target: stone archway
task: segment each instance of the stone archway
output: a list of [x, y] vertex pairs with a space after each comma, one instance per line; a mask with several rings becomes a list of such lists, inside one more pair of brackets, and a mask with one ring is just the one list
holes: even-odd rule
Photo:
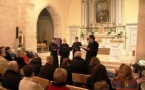
[[[39, 13], [37, 17], [37, 21], [39, 16], [39, 15], [44, 8], [46, 8], [50, 15], [52, 19], [54, 28], [54, 33], [53, 37], [61, 37], [61, 24], [60, 17], [57, 11], [53, 6], [54, 5], [49, 4], [48, 6], [41, 8], [41, 11], [40, 9]], [[37, 30], [37, 23], [36, 25], [36, 32]], [[37, 34], [37, 32], [35, 33]], [[36, 35], [36, 36], [37, 36], [38, 35]]]
[[[39, 14], [38, 13], [37, 18], [36, 22], [38, 19], [39, 15], [43, 9], [46, 8], [50, 14], [52, 18], [54, 27], [54, 37], [61, 37], [61, 24], [60, 17], [56, 9], [54, 8], [56, 7], [52, 7], [54, 6], [50, 4], [47, 6], [40, 9], [42, 10], [39, 10]], [[37, 22], [36, 24], [36, 28], [37, 28]], [[36, 29], [36, 30], [37, 30], [38, 29]]]

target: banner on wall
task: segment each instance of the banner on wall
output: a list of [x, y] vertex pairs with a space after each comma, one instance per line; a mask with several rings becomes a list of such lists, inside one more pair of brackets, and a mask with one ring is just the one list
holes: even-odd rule
[[109, 57], [110, 62], [121, 62], [122, 51], [123, 47], [123, 43], [111, 43], [110, 50], [110, 59]]

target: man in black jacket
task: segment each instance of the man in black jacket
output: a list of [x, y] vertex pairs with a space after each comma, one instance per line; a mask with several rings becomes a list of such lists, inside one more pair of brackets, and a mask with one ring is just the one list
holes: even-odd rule
[[56, 38], [53, 38], [53, 39], [50, 45], [49, 46], [49, 50], [51, 51], [51, 55], [53, 58], [53, 64], [52, 64], [56, 69], [59, 65], [58, 64], [58, 55], [57, 50], [58, 52], [58, 45], [56, 43]]
[[52, 56], [48, 56], [46, 59], [46, 64], [41, 67], [39, 75], [40, 77], [53, 81], [53, 74], [55, 70], [55, 69], [52, 65], [53, 61], [53, 57]]
[[18, 73], [18, 65], [16, 61], [10, 61], [8, 64], [8, 68], [2, 78], [2, 86], [10, 90], [18, 90], [19, 83], [21, 79], [21, 75], [22, 74]]
[[94, 35], [89, 35], [89, 42], [87, 48], [85, 50], [87, 51], [86, 58], [86, 62], [88, 66], [90, 62], [90, 61], [92, 57], [96, 57], [98, 52], [98, 48], [99, 46], [98, 42], [95, 41], [95, 39]]
[[65, 37], [63, 40], [63, 44], [60, 46], [59, 53], [61, 57], [60, 62], [60, 68], [62, 64], [64, 58], [68, 58], [69, 56], [70, 50], [69, 46], [66, 42], [66, 41]]
[[87, 74], [88, 72], [88, 70], [86, 62], [85, 63], [84, 59], [81, 58], [81, 53], [82, 52], [78, 51], [74, 53], [76, 54], [73, 56], [75, 56], [73, 60], [71, 62], [70, 67], [72, 71], [72, 73], [74, 73]]
[[73, 57], [74, 59], [74, 55], [76, 51], [80, 51], [80, 46], [82, 46], [81, 42], [78, 41], [78, 37], [75, 37], [75, 41], [72, 46], [73, 53]]

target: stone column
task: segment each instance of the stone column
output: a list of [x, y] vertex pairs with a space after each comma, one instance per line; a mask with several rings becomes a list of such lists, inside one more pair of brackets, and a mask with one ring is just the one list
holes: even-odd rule
[[145, 60], [145, 9], [144, 11], [145, 7], [145, 0], [139, 0], [139, 4], [138, 19], [138, 26], [137, 35], [137, 39], [136, 54], [136, 60], [143, 59]]

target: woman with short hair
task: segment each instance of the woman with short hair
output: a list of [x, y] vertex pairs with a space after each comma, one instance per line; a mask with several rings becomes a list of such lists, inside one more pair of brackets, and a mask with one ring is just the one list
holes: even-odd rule
[[65, 69], [61, 68], [57, 68], [54, 73], [53, 78], [54, 78], [54, 82], [53, 82], [44, 90], [69, 90], [66, 86], [67, 72]]

